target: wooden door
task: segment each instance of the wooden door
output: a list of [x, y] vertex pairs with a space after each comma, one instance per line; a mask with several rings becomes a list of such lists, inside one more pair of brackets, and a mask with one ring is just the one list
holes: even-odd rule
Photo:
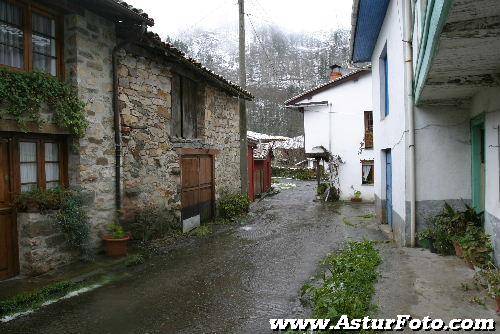
[[17, 239], [16, 218], [12, 203], [12, 195], [13, 191], [12, 184], [12, 161], [11, 156], [12, 146], [9, 140], [0, 138], [0, 279], [3, 279], [14, 276], [18, 273], [17, 244]]
[[181, 175], [182, 185], [182, 194], [181, 198], [182, 210], [182, 219], [184, 220], [199, 215], [202, 222], [212, 219], [214, 215], [214, 188], [213, 155], [186, 155], [181, 158], [182, 171]]

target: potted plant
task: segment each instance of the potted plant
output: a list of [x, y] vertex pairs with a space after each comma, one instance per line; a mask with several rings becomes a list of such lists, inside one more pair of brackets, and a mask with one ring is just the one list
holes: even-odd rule
[[419, 245], [430, 250], [431, 252], [435, 253], [436, 251], [434, 245], [435, 240], [434, 236], [433, 229], [429, 228], [427, 228], [417, 234], [418, 240]]
[[356, 190], [354, 193], [354, 197], [351, 198], [351, 201], [354, 202], [362, 202], [361, 193], [359, 190]]
[[459, 240], [461, 246], [463, 250], [463, 258], [472, 270], [474, 266], [483, 267], [491, 261], [491, 253], [493, 249], [491, 242], [490, 237], [483, 232], [481, 228], [471, 225], [467, 227], [467, 231]]
[[106, 254], [111, 257], [121, 257], [127, 255], [128, 243], [130, 236], [126, 234], [121, 225], [117, 223], [112, 223], [108, 228], [108, 234], [102, 238], [104, 239]]
[[484, 275], [485, 275], [488, 286], [488, 293], [491, 297], [495, 299], [496, 305], [496, 312], [500, 314], [500, 270], [494, 267], [484, 271]]

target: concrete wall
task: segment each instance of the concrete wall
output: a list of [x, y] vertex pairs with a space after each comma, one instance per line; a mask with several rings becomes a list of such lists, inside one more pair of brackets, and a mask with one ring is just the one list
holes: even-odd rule
[[[406, 128], [404, 82], [405, 78], [403, 34], [403, 0], [392, 0], [389, 5], [372, 57], [372, 62], [374, 125], [375, 179], [375, 196], [377, 216], [384, 222], [386, 194], [385, 190], [386, 182], [385, 155], [384, 150], [391, 149], [392, 155], [392, 187], [393, 229], [396, 241], [401, 244], [407, 244], [409, 233], [409, 227], [406, 223], [406, 152]], [[382, 97], [384, 93], [384, 87], [381, 83], [381, 74], [384, 70], [380, 60], [385, 48], [387, 49], [387, 57], [389, 66], [388, 79], [390, 96], [389, 107], [390, 112], [388, 116], [384, 116]]]
[[[370, 71], [355, 80], [349, 80], [325, 91], [321, 92], [302, 102], [312, 102], [329, 101], [329, 106], [306, 107], [304, 113], [305, 145], [306, 154], [312, 151], [312, 147], [323, 146], [335, 155], [339, 155], [345, 163], [340, 166], [339, 175], [342, 200], [349, 200], [357, 190], [361, 191], [363, 200], [374, 201], [373, 185], [362, 185], [362, 173], [361, 160], [374, 160], [374, 149], [360, 149], [364, 140], [364, 111], [371, 111], [373, 108], [372, 104], [371, 87], [372, 81]], [[375, 174], [379, 173], [376, 168]]]
[[485, 227], [486, 233], [490, 234], [494, 244], [495, 250], [495, 257], [497, 264], [500, 264], [500, 189], [499, 185], [500, 171], [499, 161], [500, 157], [499, 149], [500, 144], [499, 140], [500, 112], [500, 88], [495, 88], [483, 89], [480, 93], [476, 94], [472, 100], [471, 111], [471, 118], [480, 114], [485, 114], [485, 146], [486, 150], [485, 159], [486, 167], [485, 202]]
[[470, 204], [471, 198], [471, 169], [470, 118], [468, 109], [453, 106], [422, 106], [415, 109], [416, 171], [417, 191], [417, 232], [421, 231], [427, 224], [429, 219], [441, 211], [445, 202], [458, 209], [464, 209], [464, 203]]

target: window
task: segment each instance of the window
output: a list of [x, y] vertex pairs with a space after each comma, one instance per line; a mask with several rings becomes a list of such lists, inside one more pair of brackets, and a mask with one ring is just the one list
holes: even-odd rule
[[63, 143], [57, 141], [41, 139], [19, 139], [19, 152], [20, 192], [26, 192], [37, 188], [46, 189], [53, 189], [65, 184], [66, 175], [64, 175]]
[[60, 46], [58, 42], [57, 35], [56, 17], [32, 5], [17, 1], [8, 1], [0, 0], [0, 65], [12, 68], [28, 71], [34, 70], [41, 71], [56, 76], [60, 74], [58, 67], [60, 59], [59, 54]]
[[372, 160], [363, 160], [361, 161], [362, 167], [362, 184], [365, 185], [370, 185], [374, 184], [374, 161]]
[[379, 67], [380, 87], [380, 91], [381, 111], [383, 118], [389, 115], [390, 112], [389, 107], [389, 82], [388, 77], [389, 71], [389, 67], [387, 55], [387, 45], [383, 51], [379, 60]]
[[199, 134], [198, 131], [198, 117], [200, 108], [202, 104], [202, 99], [200, 96], [201, 91], [198, 84], [194, 81], [188, 78], [178, 75], [174, 75], [172, 79], [172, 113], [173, 117], [172, 124], [174, 137], [183, 138], [197, 138]]
[[371, 111], [365, 111], [364, 114], [365, 135], [364, 137], [365, 149], [373, 148], [373, 112]]

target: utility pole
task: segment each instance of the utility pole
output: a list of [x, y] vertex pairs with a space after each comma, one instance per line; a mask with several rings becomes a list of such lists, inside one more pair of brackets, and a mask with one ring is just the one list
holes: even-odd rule
[[[240, 143], [240, 161], [241, 189], [243, 195], [248, 193], [248, 156], [247, 149], [248, 151], [247, 142], [247, 123], [246, 102], [243, 98], [239, 98], [239, 107], [240, 111], [239, 113]], [[245, 49], [245, 23], [244, 0], [238, 0], [239, 14], [239, 86], [246, 90], [246, 72]]]

